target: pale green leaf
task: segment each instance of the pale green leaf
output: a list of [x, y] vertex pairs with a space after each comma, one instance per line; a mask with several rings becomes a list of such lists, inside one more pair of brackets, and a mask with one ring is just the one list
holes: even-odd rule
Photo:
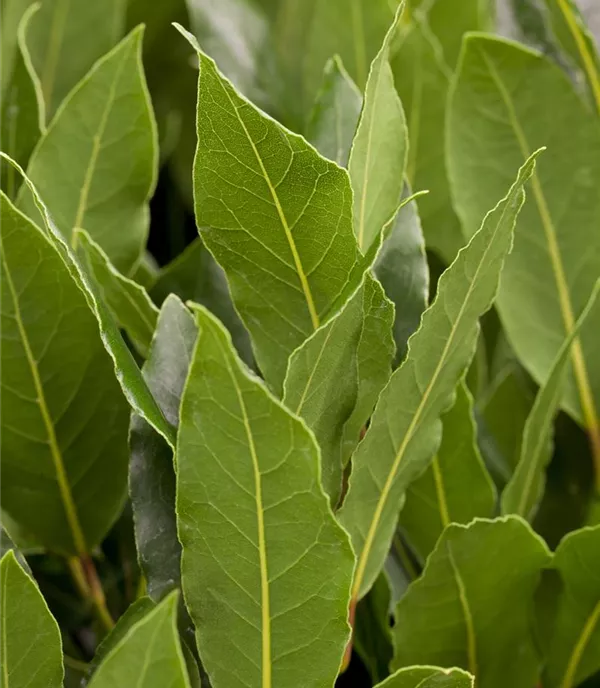
[[486, 217], [481, 228], [439, 280], [437, 298], [423, 316], [420, 327], [410, 340], [407, 358], [394, 374], [381, 394], [366, 435], [353, 457], [349, 491], [339, 515], [341, 523], [349, 532], [359, 560], [354, 579], [353, 597], [354, 603], [367, 592], [381, 569], [396, 527], [400, 507], [407, 487], [424, 469], [438, 448], [441, 432], [440, 415], [452, 404], [455, 387], [472, 358], [477, 338], [479, 317], [488, 310], [494, 298], [505, 257], [511, 247], [515, 220], [524, 200], [523, 186], [532, 173], [534, 162], [533, 156], [520, 171], [517, 179], [506, 196]]
[[158, 310], [143, 287], [118, 272], [100, 246], [94, 242], [85, 230], [76, 229], [74, 235], [74, 243], [82, 264], [86, 266], [91, 279], [97, 284], [99, 294], [110, 310], [115, 320], [128, 335], [138, 352], [143, 356], [147, 356], [148, 350], [156, 325]]
[[333, 505], [337, 504], [342, 486], [342, 470], [358, 441], [361, 430], [367, 422], [381, 390], [391, 375], [391, 365], [394, 353], [394, 345], [391, 334], [394, 311], [380, 284], [367, 273], [360, 287], [333, 318], [317, 330], [291, 355], [284, 384], [284, 404], [295, 414], [303, 418], [314, 433], [321, 450], [321, 478], [324, 489], [330, 497]]
[[321, 88], [317, 96], [307, 127], [306, 137], [323, 156], [338, 163], [341, 167], [347, 167], [350, 150], [359, 120], [362, 103], [362, 95], [346, 71], [338, 55], [326, 62]]
[[13, 551], [9, 551], [2, 558], [0, 565], [0, 584], [2, 604], [0, 612], [1, 640], [0, 667], [2, 688], [62, 688], [64, 671], [62, 663], [62, 644], [59, 628], [36, 584], [17, 562]]
[[474, 677], [465, 671], [456, 668], [446, 669], [430, 666], [417, 666], [401, 669], [393, 674], [386, 680], [376, 686], [376, 688], [473, 688], [474, 684]]
[[[148, 201], [155, 184], [157, 161], [156, 128], [142, 68], [141, 55], [143, 30], [140, 26], [99, 61], [67, 97], [31, 156], [28, 175], [48, 207], [57, 226], [67, 241], [72, 242], [75, 228], [83, 228], [102, 247], [118, 270], [127, 274], [140, 258], [146, 241], [149, 221]], [[30, 216], [35, 217], [35, 209], [29, 194], [21, 194], [20, 205]]]
[[41, 10], [35, 18], [28, 41], [33, 63], [41, 81], [44, 98], [49, 114], [53, 114], [72, 88], [80, 81], [98, 58], [111, 49], [121, 36], [125, 17], [126, 0], [104, 0], [100, 2], [72, 2], [68, 0], [43, 0]]
[[89, 688], [129, 688], [136, 686], [147, 688], [191, 688], [178, 634], [176, 620], [178, 593], [174, 591], [159, 605], [130, 627], [124, 636], [104, 658], [89, 683]]
[[[178, 540], [175, 512], [175, 478], [173, 449], [141, 416], [134, 414], [131, 421], [130, 434], [130, 448], [131, 454], [129, 484], [134, 519], [136, 543], [140, 565], [146, 579], [148, 595], [158, 601], [169, 589], [179, 586], [181, 547]], [[179, 404], [197, 334], [197, 329], [192, 315], [175, 295], [169, 295], [162, 306], [148, 358], [143, 367], [143, 375], [148, 386], [168, 422], [175, 428], [179, 425]]]
[[600, 291], [600, 282], [597, 282], [589, 301], [560, 350], [547, 379], [538, 394], [524, 429], [519, 461], [515, 470], [502, 495], [502, 513], [515, 513], [531, 520], [543, 493], [545, 481], [545, 470], [552, 456], [552, 436], [554, 419], [559, 409], [563, 383], [568, 369], [569, 359], [574, 338], [578, 335], [587, 319], [595, 320], [595, 312], [600, 306], [598, 295]]
[[[467, 235], [471, 234], [512, 169], [541, 144], [552, 151], [532, 178], [532, 197], [519, 218], [513, 252], [508, 259], [498, 299], [499, 312], [510, 342], [519, 360], [539, 384], [546, 381], [560, 347], [586, 303], [600, 271], [600, 194], [600, 127], [587, 106], [579, 98], [562, 70], [538, 53], [507, 41], [483, 35], [470, 35], [466, 40], [450, 102], [448, 129], [448, 165], [456, 207]], [[572, 345], [573, 372], [566, 381], [562, 407], [594, 433], [598, 431], [597, 406], [600, 395], [600, 358], [596, 354], [595, 334], [600, 328], [600, 320], [595, 319]]]
[[16, 521], [30, 532], [45, 546], [69, 554], [88, 552], [101, 541], [123, 505], [126, 489], [128, 408], [99, 335], [97, 323], [83, 293], [58, 249], [43, 232], [11, 204], [3, 193], [1, 199], [2, 259], [2, 451], [3, 458], [2, 507]]
[[200, 331], [182, 401], [177, 450], [177, 499], [178, 531], [182, 546], [182, 583], [187, 607], [194, 622], [201, 658], [215, 688], [232, 688], [246, 686], [297, 686], [299, 675], [305, 688], [333, 685], [349, 635], [347, 611], [354, 558], [346, 534], [336, 522], [320, 484], [319, 452], [313, 436], [302, 421], [289, 413], [267, 390], [260, 380], [247, 370], [234, 351], [225, 328], [204, 308], [195, 306]]
[[559, 573], [562, 585], [557, 602], [557, 614], [550, 628], [545, 629], [549, 636], [549, 644], [545, 649], [547, 661], [544, 673], [543, 686], [550, 688], [574, 688], [600, 669], [600, 552], [600, 525], [572, 532], [561, 541], [554, 556], [553, 566]]
[[371, 65], [366, 85], [362, 111], [350, 153], [348, 169], [354, 194], [353, 215], [355, 232], [360, 250], [366, 253], [394, 213], [402, 193], [408, 146], [408, 135], [403, 108], [394, 84], [394, 78], [390, 64], [390, 50], [404, 7], [404, 2], [400, 2], [393, 22], [384, 39], [383, 44]]
[[14, 62], [18, 54], [18, 28], [25, 13], [35, 0], [2, 0], [0, 7], [2, 21], [0, 25], [0, 92], [3, 98], [14, 68]]
[[543, 567], [549, 564], [551, 556], [544, 542], [520, 518], [512, 516], [494, 520], [477, 519], [467, 526], [453, 524], [446, 528], [428, 560], [422, 576], [411, 585], [396, 608], [396, 623], [393, 630], [395, 653], [392, 667], [397, 668], [420, 664], [463, 667], [476, 677], [479, 688], [530, 688], [536, 684], [540, 665], [533, 637], [531, 617], [534, 595]]
[[442, 417], [442, 442], [430, 465], [422, 476], [413, 482], [408, 489], [405, 503], [400, 518], [401, 527], [412, 547], [424, 562], [433, 549], [444, 528], [451, 523], [467, 523], [476, 517], [489, 517], [493, 515], [496, 502], [496, 490], [477, 449], [475, 422], [473, 416], [473, 400], [464, 382], [457, 386], [455, 404]]
[[[326, 320], [337, 301], [353, 279], [355, 270], [362, 271], [360, 257], [353, 234], [351, 214], [351, 191], [347, 173], [334, 163], [324, 159], [302, 138], [286, 130], [246, 101], [217, 70], [213, 61], [199, 51], [200, 73], [198, 92], [198, 141], [194, 169], [196, 220], [204, 242], [226, 272], [234, 303], [251, 335], [257, 362], [267, 382], [279, 391], [282, 386], [289, 355]], [[187, 38], [197, 46], [190, 34]]]

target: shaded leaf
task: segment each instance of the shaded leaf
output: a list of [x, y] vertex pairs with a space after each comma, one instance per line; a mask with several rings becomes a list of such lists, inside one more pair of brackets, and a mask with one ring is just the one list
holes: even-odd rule
[[439, 446], [441, 430], [440, 414], [452, 404], [455, 387], [472, 358], [478, 331], [478, 319], [490, 306], [495, 295], [502, 266], [512, 243], [512, 233], [516, 217], [524, 201], [523, 186], [531, 174], [535, 162], [532, 157], [522, 169], [507, 195], [486, 217], [479, 231], [440, 279], [436, 299], [423, 316], [420, 327], [410, 340], [407, 358], [394, 374], [380, 396], [367, 434], [353, 456], [349, 490], [339, 516], [341, 523], [349, 532], [359, 559], [353, 586], [353, 602], [367, 592], [381, 569], [396, 527], [399, 510], [407, 487], [427, 465]]
[[[165, 440], [139, 415], [133, 413], [130, 430], [130, 448], [131, 454], [129, 483], [134, 519], [136, 543], [141, 568], [146, 579], [148, 594], [157, 602], [167, 591], [179, 586], [181, 547], [178, 540], [175, 512], [175, 478], [173, 450]], [[193, 316], [175, 295], [170, 295], [163, 303], [148, 358], [143, 367], [144, 379], [169, 423], [176, 428], [179, 423], [179, 405], [197, 332]]]
[[178, 634], [176, 620], [178, 593], [173, 591], [166, 599], [129, 628], [125, 634], [106, 655], [93, 675], [88, 688], [129, 688], [135, 684], [146, 688], [191, 688]]
[[98, 332], [97, 322], [61, 254], [42, 231], [12, 205], [3, 193], [1, 203], [2, 247], [2, 383], [2, 447], [3, 459], [2, 508], [16, 521], [29, 531], [47, 547], [69, 554], [89, 552], [103, 537], [116, 518], [125, 500], [127, 461], [127, 408]]
[[416, 667], [409, 667], [399, 670], [393, 674], [385, 681], [377, 685], [377, 688], [473, 688], [474, 684], [474, 677], [466, 672], [456, 668], [450, 669], [445, 669], [429, 666], [418, 666]]
[[214, 688], [248, 685], [296, 686], [299, 674], [305, 687], [331, 685], [336, 677], [348, 636], [347, 605], [354, 558], [347, 537], [335, 520], [319, 482], [318, 446], [302, 421], [291, 415], [246, 368], [235, 354], [225, 328], [207, 311], [196, 305], [196, 316], [200, 331], [182, 401], [177, 453], [177, 507], [179, 536], [183, 546], [182, 581], [186, 603], [196, 627], [198, 647]]
[[493, 520], [477, 519], [468, 526], [453, 524], [446, 528], [428, 560], [422, 577], [413, 583], [398, 604], [393, 632], [395, 652], [392, 668], [398, 668], [422, 663], [462, 667], [477, 677], [477, 684], [482, 688], [506, 687], [529, 688], [535, 684], [539, 669], [539, 662], [532, 634], [530, 613], [533, 605], [533, 596], [543, 568], [550, 562], [550, 554], [544, 542], [518, 516]]
[[15, 545], [3, 526], [0, 529], [0, 558], [4, 556], [9, 551], [13, 551], [16, 560], [20, 566], [24, 569], [27, 574], [32, 575], [31, 570], [25, 558]]
[[476, 430], [473, 415], [473, 400], [463, 381], [457, 386], [455, 403], [442, 417], [442, 442], [427, 471], [409, 486], [400, 521], [403, 530], [412, 547], [424, 562], [433, 549], [444, 528], [451, 523], [467, 524], [475, 517], [492, 517], [496, 502], [496, 490], [479, 453], [476, 442]]
[[12, 550], [4, 555], [0, 563], [0, 582], [2, 602], [0, 614], [0, 621], [2, 629], [2, 650], [0, 661], [3, 688], [61, 688], [64, 674], [60, 630], [36, 584], [17, 561]]
[[[352, 233], [351, 210], [351, 192], [347, 174], [334, 163], [324, 159], [300, 137], [284, 129], [240, 96], [216, 69], [214, 62], [199, 51], [200, 73], [198, 92], [198, 142], [194, 170], [196, 220], [204, 242], [226, 272], [234, 303], [251, 335], [257, 362], [267, 382], [279, 391], [282, 385], [289, 355], [326, 320], [337, 300], [353, 278], [353, 270], [358, 269], [360, 256]], [[197, 42], [188, 34], [184, 35], [197, 47]]]
[[[154, 187], [157, 167], [156, 128], [141, 64], [142, 29], [138, 28], [101, 59], [70, 93], [32, 154], [28, 169], [28, 175], [48, 207], [57, 226], [67, 241], [72, 242], [75, 228], [83, 228], [102, 247], [118, 270], [127, 274], [139, 260], [147, 237], [149, 217], [148, 202]], [[36, 218], [36, 210], [29, 194], [20, 194], [20, 206], [31, 216]]]

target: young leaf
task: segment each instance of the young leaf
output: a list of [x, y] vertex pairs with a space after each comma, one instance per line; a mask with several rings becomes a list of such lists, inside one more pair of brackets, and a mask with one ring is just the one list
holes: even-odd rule
[[600, 306], [599, 296], [600, 280], [596, 286], [589, 301], [560, 350], [547, 379], [539, 392], [524, 429], [519, 462], [511, 478], [502, 495], [502, 513], [516, 513], [530, 520], [542, 496], [545, 480], [544, 472], [552, 456], [552, 434], [554, 418], [559, 408], [563, 383], [567, 372], [570, 353], [574, 338], [578, 336], [584, 323], [595, 318], [595, 312]]
[[334, 163], [324, 159], [302, 138], [284, 129], [245, 100], [217, 70], [213, 62], [200, 51], [194, 38], [183, 32], [198, 50], [200, 69], [198, 92], [198, 144], [194, 168], [196, 220], [204, 242], [226, 272], [235, 305], [251, 335], [258, 364], [268, 383], [279, 391], [282, 386], [289, 355], [325, 321], [336, 301], [350, 282], [360, 257], [353, 234], [351, 218], [351, 191], [347, 174]]
[[2, 630], [0, 661], [1, 683], [4, 688], [62, 688], [64, 672], [62, 661], [62, 647], [60, 630], [36, 584], [16, 560], [14, 552], [10, 550], [2, 558], [0, 564], [0, 584], [2, 604], [0, 614], [0, 623]]
[[[148, 593], [153, 600], [160, 600], [167, 591], [179, 585], [181, 547], [178, 540], [175, 512], [175, 478], [173, 449], [140, 415], [132, 414], [130, 431], [130, 448], [131, 454], [129, 484], [134, 519], [136, 543], [141, 568], [146, 579]], [[179, 425], [179, 405], [197, 333], [197, 329], [192, 315], [175, 295], [169, 295], [161, 309], [148, 357], [143, 367], [144, 379], [168, 422], [175, 428]]]
[[[586, 105], [580, 100], [562, 70], [541, 55], [510, 42], [482, 35], [467, 37], [450, 101], [448, 163], [456, 206], [466, 232], [471, 233], [514, 164], [521, 162], [542, 142], [553, 150], [532, 180], [532, 198], [520, 217], [513, 252], [508, 260], [497, 303], [504, 327], [518, 358], [538, 383], [546, 382], [561, 344], [574, 328], [576, 318], [586, 304], [600, 270], [600, 199], [597, 190], [600, 185], [600, 129]], [[598, 465], [597, 478], [600, 482], [600, 434], [597, 406], [600, 395], [600, 359], [596, 354], [595, 334], [600, 327], [598, 318], [572, 344], [573, 375], [568, 378], [562, 405], [576, 420], [583, 422], [589, 433]], [[535, 115], [553, 112], [555, 117]], [[493, 170], [487, 163], [494, 159]], [[582, 249], [587, 259], [580, 259]]]
[[393, 629], [395, 652], [392, 669], [418, 664], [437, 664], [463, 667], [476, 677], [479, 688], [531, 688], [536, 682], [539, 664], [531, 628], [530, 612], [533, 606], [533, 598], [542, 570], [550, 561], [550, 554], [544, 542], [518, 516], [492, 520], [477, 519], [467, 526], [452, 524], [445, 530], [428, 560], [422, 576], [412, 584], [397, 606], [396, 623]]
[[314, 105], [307, 127], [306, 138], [323, 156], [337, 163], [342, 167], [347, 167], [351, 147], [359, 119], [362, 105], [362, 95], [346, 71], [338, 55], [328, 61], [325, 67], [322, 85]]
[[33, 63], [41, 82], [43, 94], [49, 114], [53, 114], [69, 92], [80, 80], [92, 66], [94, 62], [112, 48], [122, 34], [126, 5], [125, 0], [105, 0], [101, 3], [76, 2], [72, 3], [67, 0], [43, 0], [40, 12], [36, 15], [28, 41]]
[[89, 682], [89, 688], [130, 688], [135, 685], [147, 688], [191, 688], [187, 672], [177, 629], [176, 619], [178, 592], [173, 592], [161, 603], [131, 627], [128, 631], [103, 660]]
[[359, 439], [360, 431], [368, 420], [380, 392], [390, 376], [394, 349], [391, 331], [394, 312], [391, 302], [387, 300], [379, 283], [367, 273], [360, 287], [335, 316], [310, 337], [291, 355], [284, 384], [284, 404], [295, 414], [303, 418], [314, 433], [321, 450], [322, 464], [322, 483], [333, 504], [337, 504], [342, 485], [342, 470]]
[[[16, 53], [12, 62], [12, 70], [2, 93], [1, 140], [5, 152], [25, 166], [37, 141], [45, 129], [45, 113], [43, 100], [37, 77], [33, 69], [26, 43], [26, 35], [32, 16], [39, 10], [40, 4], [34, 3], [24, 13], [18, 27]], [[17, 181], [14, 168], [2, 166], [2, 186], [10, 198], [14, 198], [17, 187]]]
[[550, 628], [550, 641], [546, 651], [547, 662], [545, 668], [543, 685], [549, 688], [574, 688], [600, 669], [600, 581], [598, 574], [600, 567], [600, 525], [570, 533], [561, 541], [554, 556], [553, 567], [559, 572], [563, 585], [557, 601], [557, 614]]
[[476, 430], [473, 414], [473, 400], [464, 382], [457, 386], [455, 404], [442, 417], [442, 442], [427, 471], [411, 484], [407, 492], [406, 501], [401, 514], [401, 527], [411, 545], [423, 562], [427, 558], [445, 527], [452, 523], [469, 523], [474, 517], [492, 517], [496, 502], [496, 490], [479, 453], [476, 442]]
[[408, 135], [403, 108], [395, 87], [393, 75], [389, 60], [391, 47], [404, 7], [404, 0], [398, 6], [393, 22], [385, 37], [381, 48], [372, 63], [366, 85], [363, 107], [349, 157], [348, 169], [354, 194], [353, 214], [355, 231], [360, 251], [366, 253], [396, 210], [402, 192], [408, 145]]
[[410, 340], [407, 357], [381, 394], [365, 438], [354, 455], [349, 491], [339, 515], [341, 523], [349, 532], [359, 560], [354, 579], [353, 603], [367, 592], [381, 569], [395, 529], [399, 510], [406, 488], [425, 467], [437, 449], [440, 439], [440, 414], [451, 405], [454, 391], [473, 354], [478, 330], [478, 319], [492, 304], [505, 257], [511, 246], [514, 223], [524, 200], [523, 186], [533, 171], [534, 159], [533, 155], [521, 170], [509, 193], [486, 217], [479, 231], [440, 279], [436, 299], [423, 316], [420, 327]]
[[384, 681], [378, 684], [375, 688], [473, 688], [475, 679], [472, 675], [460, 669], [455, 668], [449, 669], [443, 669], [438, 667], [428, 666], [418, 666], [414, 667], [409, 667], [399, 670], [390, 676]]
[[61, 254], [42, 231], [12, 205], [3, 193], [0, 199], [2, 250], [2, 360], [3, 376], [2, 399], [2, 448], [3, 458], [2, 507], [10, 516], [34, 535], [44, 546], [67, 554], [83, 554], [100, 542], [122, 507], [126, 490], [128, 409], [99, 336], [96, 320]]
[[99, 293], [112, 313], [115, 320], [127, 333], [138, 352], [143, 356], [147, 356], [148, 350], [156, 325], [158, 310], [151, 300], [144, 288], [132, 280], [122, 275], [111, 263], [107, 255], [85, 230], [76, 229], [74, 235], [76, 248], [82, 264], [86, 265], [91, 278], [97, 285]]
[[[31, 156], [28, 175], [49, 208], [60, 231], [68, 242], [73, 242], [75, 228], [84, 228], [103, 249], [118, 270], [127, 274], [140, 258], [147, 237], [149, 217], [148, 202], [155, 184], [157, 161], [156, 128], [141, 64], [142, 29], [138, 28], [99, 61], [67, 97]], [[20, 205], [32, 218], [37, 216], [29, 194], [20, 194]]]
[[214, 688], [245, 684], [263, 688], [297, 686], [299, 674], [305, 687], [333, 685], [348, 637], [347, 606], [354, 558], [346, 535], [335, 520], [320, 484], [319, 454], [315, 440], [302, 421], [290, 414], [244, 366], [235, 354], [226, 330], [207, 310], [195, 307], [200, 332], [183, 396], [177, 451], [177, 507], [179, 536], [182, 543], [182, 582], [186, 603], [196, 627], [198, 647]]

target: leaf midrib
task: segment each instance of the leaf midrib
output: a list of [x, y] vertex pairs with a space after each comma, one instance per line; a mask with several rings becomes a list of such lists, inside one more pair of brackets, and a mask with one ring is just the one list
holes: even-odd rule
[[573, 688], [576, 673], [586, 648], [600, 618], [600, 601], [598, 601], [585, 623], [571, 654], [560, 688]]
[[44, 391], [37, 365], [22, 318], [17, 294], [7, 262], [3, 247], [1, 253], [4, 272], [14, 306], [15, 318], [36, 392], [36, 400], [48, 438], [48, 442], [61, 498], [75, 547], [79, 554], [85, 554], [87, 550], [84, 534], [80, 524], [76, 506], [72, 495], [64, 462], [46, 400]]
[[468, 669], [471, 674], [476, 676], [478, 672], [477, 659], [477, 650], [476, 637], [472, 615], [466, 592], [466, 588], [453, 554], [450, 542], [447, 542], [447, 547], [448, 557], [454, 578], [457, 586], [460, 605], [464, 616], [467, 641], [467, 651]]
[[5, 688], [9, 688], [8, 654], [8, 643], [7, 620], [7, 586], [8, 566], [5, 566], [4, 574], [2, 577], [2, 641], [2, 659], [1, 659]]
[[268, 187], [277, 211], [279, 219], [287, 239], [305, 298], [314, 331], [320, 326], [320, 320], [314, 302], [311, 290], [290, 228], [284, 213], [277, 191], [273, 185], [256, 146], [245, 124], [222, 79], [217, 76], [217, 80], [223, 90], [248, 141], [252, 149]]

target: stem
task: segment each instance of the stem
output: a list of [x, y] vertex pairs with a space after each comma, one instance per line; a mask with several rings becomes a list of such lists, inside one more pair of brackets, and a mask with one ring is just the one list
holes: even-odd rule
[[94, 563], [89, 555], [85, 554], [78, 557], [69, 557], [68, 562], [69, 568], [76, 586], [83, 599], [90, 603], [94, 610], [103, 628], [108, 632], [115, 626], [114, 621], [107, 607], [104, 592]]
[[87, 673], [91, 665], [85, 662], [72, 657], [68, 655], [64, 654], [63, 657], [63, 661], [65, 665], [82, 673]]

